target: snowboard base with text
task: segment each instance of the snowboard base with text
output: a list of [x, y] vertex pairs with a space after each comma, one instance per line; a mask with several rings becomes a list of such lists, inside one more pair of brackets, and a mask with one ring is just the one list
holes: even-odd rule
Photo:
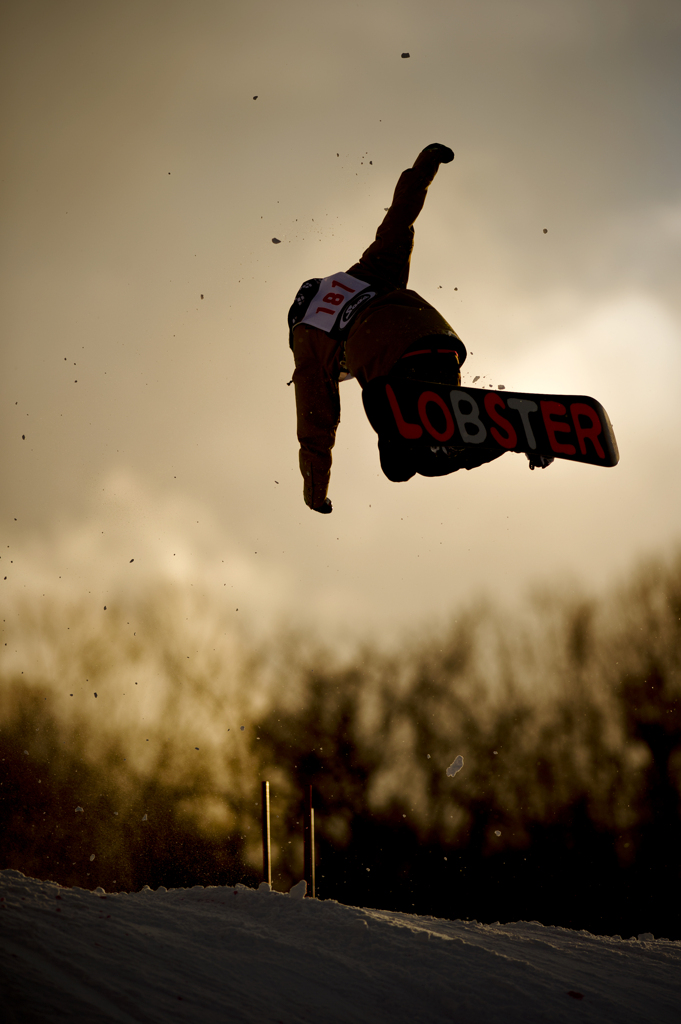
[[509, 451], [610, 467], [618, 464], [619, 454], [616, 439], [607, 413], [600, 403], [588, 396], [521, 393], [447, 385], [416, 380], [382, 377], [372, 381], [363, 389], [363, 402], [369, 422], [382, 439], [427, 446], [443, 445], [491, 449], [501, 453]]

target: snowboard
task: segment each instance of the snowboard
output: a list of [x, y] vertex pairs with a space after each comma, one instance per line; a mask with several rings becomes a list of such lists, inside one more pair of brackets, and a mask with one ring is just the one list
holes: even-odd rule
[[363, 391], [363, 403], [369, 421], [381, 439], [431, 447], [446, 446], [492, 450], [499, 454], [508, 451], [525, 453], [530, 461], [530, 467], [546, 465], [555, 458], [607, 467], [618, 465], [619, 454], [614, 432], [606, 411], [598, 401], [587, 396], [522, 393], [447, 385], [418, 380], [381, 377], [370, 381]]

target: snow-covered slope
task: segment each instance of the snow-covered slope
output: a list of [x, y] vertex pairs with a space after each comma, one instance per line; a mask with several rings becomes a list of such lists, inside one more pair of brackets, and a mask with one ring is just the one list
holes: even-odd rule
[[664, 940], [606, 938], [533, 923], [488, 926], [363, 909], [260, 890], [214, 887], [117, 894], [64, 888], [8, 870], [0, 873], [0, 926], [1, 998], [8, 1024], [46, 1024], [53, 1021], [111, 1024], [146, 1022], [325, 1024], [375, 1022], [414, 1024], [507, 1024], [537, 1022], [675, 1022], [681, 1021], [681, 943]]

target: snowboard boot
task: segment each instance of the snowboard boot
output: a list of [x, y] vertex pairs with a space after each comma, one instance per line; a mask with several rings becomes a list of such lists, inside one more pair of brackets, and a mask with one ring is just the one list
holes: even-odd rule
[[378, 444], [381, 469], [386, 477], [393, 482], [404, 482], [412, 478], [416, 472], [416, 465], [414, 455], [410, 445], [398, 441], [386, 440], [379, 437]]

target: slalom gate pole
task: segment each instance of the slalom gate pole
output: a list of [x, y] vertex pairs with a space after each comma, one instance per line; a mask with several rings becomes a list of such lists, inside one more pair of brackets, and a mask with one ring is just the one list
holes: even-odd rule
[[263, 859], [263, 881], [271, 885], [271, 845], [270, 822], [270, 804], [269, 781], [262, 781], [261, 786], [262, 835]]
[[304, 820], [304, 877], [307, 883], [307, 897], [316, 897], [315, 876], [314, 819], [314, 809], [312, 805], [312, 786], [310, 785], [305, 795]]

